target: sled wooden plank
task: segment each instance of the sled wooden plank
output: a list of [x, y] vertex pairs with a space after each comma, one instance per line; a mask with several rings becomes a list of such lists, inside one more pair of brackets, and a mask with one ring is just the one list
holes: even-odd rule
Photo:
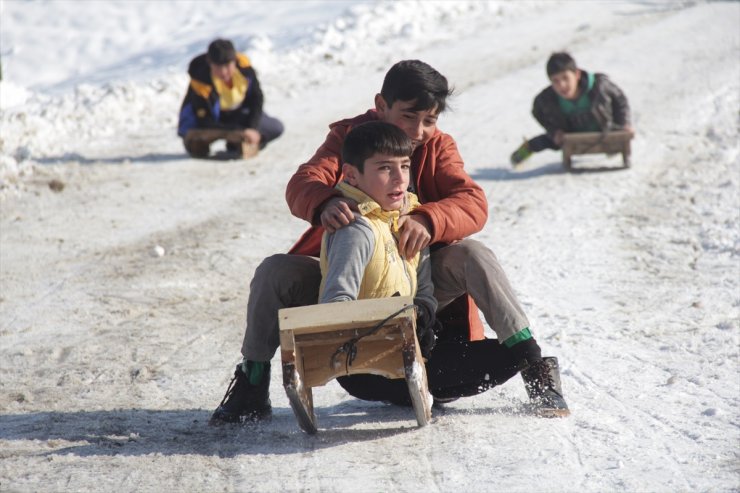
[[[329, 329], [338, 329], [371, 326], [379, 322], [392, 313], [404, 307], [413, 305], [413, 299], [409, 297], [393, 297], [387, 298], [362, 300], [329, 304], [314, 305], [305, 307], [287, 308], [279, 310], [279, 320], [280, 330], [292, 330], [298, 333], [325, 332]], [[406, 312], [402, 312], [393, 319], [403, 318]]]
[[623, 162], [625, 166], [630, 166], [631, 144], [630, 142], [633, 137], [632, 132], [622, 131], [614, 131], [606, 133], [596, 132], [568, 133], [563, 135], [563, 143], [562, 147], [563, 157], [563, 163], [566, 169], [571, 169], [572, 163], [572, 156], [582, 154], [594, 154], [603, 153], [610, 154], [621, 153], [623, 158]]
[[398, 337], [385, 341], [367, 341], [362, 340], [357, 343], [357, 354], [351, 365], [347, 364], [346, 354], [340, 352], [335, 359], [333, 357], [339, 345], [306, 346], [302, 348], [303, 362], [303, 376], [304, 384], [309, 387], [321, 386], [338, 376], [368, 373], [379, 375], [389, 378], [405, 378], [404, 361], [402, 357], [403, 339], [399, 333]]
[[[379, 375], [389, 378], [406, 378], [418, 426], [425, 426], [431, 419], [432, 398], [429, 393], [425, 368], [416, 336], [415, 316], [412, 297], [393, 297], [284, 309], [279, 311], [281, 351], [283, 365], [283, 383], [291, 405], [301, 428], [309, 434], [316, 433], [317, 429], [313, 403], [312, 388], [323, 385], [338, 376], [367, 373]], [[357, 352], [354, 361], [349, 366], [346, 352], [337, 351], [347, 342], [363, 335], [355, 344]], [[410, 309], [404, 310], [387, 321], [375, 333], [368, 335], [377, 324], [393, 313], [406, 307]]]

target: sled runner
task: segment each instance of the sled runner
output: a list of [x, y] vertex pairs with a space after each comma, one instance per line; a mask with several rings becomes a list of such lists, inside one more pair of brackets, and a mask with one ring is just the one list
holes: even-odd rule
[[428, 390], [427, 378], [416, 335], [416, 311], [411, 296], [340, 302], [279, 310], [280, 338], [284, 387], [300, 427], [309, 434], [317, 433], [317, 422], [315, 418], [312, 388], [324, 385], [338, 376], [367, 373], [379, 375], [392, 379], [406, 378], [418, 426], [425, 426], [431, 419], [432, 398]]
[[563, 164], [566, 170], [572, 170], [572, 156], [582, 154], [593, 154], [602, 153], [611, 154], [622, 153], [623, 163], [625, 168], [630, 167], [631, 146], [630, 142], [633, 137], [632, 133], [625, 131], [613, 131], [604, 133], [598, 132], [568, 133], [564, 134], [562, 149], [563, 155]]

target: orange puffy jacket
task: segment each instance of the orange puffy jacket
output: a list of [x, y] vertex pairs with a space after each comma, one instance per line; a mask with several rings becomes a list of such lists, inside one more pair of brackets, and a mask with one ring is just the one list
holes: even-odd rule
[[[412, 214], [423, 214], [432, 225], [431, 244], [439, 243], [444, 244], [455, 242], [480, 231], [486, 223], [488, 214], [487, 200], [484, 192], [463, 169], [463, 162], [453, 138], [437, 129], [429, 141], [416, 149], [412, 155], [411, 165], [416, 191], [422, 205], [414, 210]], [[326, 139], [309, 161], [301, 165], [290, 180], [286, 189], [286, 199], [292, 214], [312, 224], [288, 253], [315, 256], [319, 255], [323, 229], [320, 225], [320, 215], [323, 204], [331, 198], [341, 196], [340, 192], [334, 188], [342, 178], [341, 151], [344, 138], [352, 127], [378, 118], [375, 110], [369, 110], [366, 114], [332, 123]], [[447, 328], [453, 325], [467, 328], [470, 340], [483, 339], [483, 327], [478, 315], [477, 307], [469, 296], [461, 296], [437, 315]]]

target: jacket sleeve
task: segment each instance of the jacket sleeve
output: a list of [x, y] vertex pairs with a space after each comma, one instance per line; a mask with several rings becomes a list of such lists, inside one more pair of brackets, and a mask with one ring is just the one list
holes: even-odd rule
[[199, 81], [191, 80], [190, 86], [187, 93], [180, 112], [178, 127], [178, 135], [184, 138], [188, 130], [196, 128], [201, 129], [214, 129], [233, 130], [241, 128], [238, 124], [226, 124], [221, 122], [214, 117], [212, 102], [193, 88], [203, 84]]
[[198, 92], [194, 87], [199, 87], [202, 83], [192, 79], [191, 81], [180, 111], [178, 127], [178, 135], [184, 138], [189, 130], [197, 128], [222, 128], [223, 126], [214, 118], [211, 106], [209, 100]]
[[250, 111], [246, 122], [246, 128], [256, 129], [259, 125], [263, 110], [264, 98], [255, 70], [250, 66], [244, 70], [244, 75], [249, 79], [249, 88], [242, 106]]
[[340, 229], [326, 237], [326, 261], [327, 267], [324, 288], [318, 303], [355, 300], [358, 296], [365, 269], [371, 258], [375, 243], [375, 237], [370, 227], [362, 217], [358, 217], [358, 219], [346, 227]]
[[425, 248], [420, 254], [419, 263], [417, 269], [417, 291], [413, 303], [420, 307], [420, 311], [423, 310], [427, 313], [418, 315], [428, 321], [433, 320], [437, 309], [437, 302], [434, 296], [434, 288], [431, 275], [431, 261], [429, 249]]
[[286, 200], [292, 214], [313, 224], [318, 226], [321, 206], [329, 199], [342, 196], [341, 192], [334, 188], [341, 178], [341, 149], [346, 131], [343, 127], [334, 126], [328, 135], [325, 141], [308, 161], [300, 166], [289, 181], [286, 190]]
[[555, 107], [556, 100], [551, 92], [552, 88], [548, 87], [536, 96], [533, 103], [532, 114], [537, 121], [545, 130], [550, 137], [553, 137], [556, 131], [561, 130], [566, 130], [564, 118], [560, 114], [559, 109]]
[[631, 114], [629, 104], [627, 98], [621, 89], [607, 77], [604, 77], [602, 82], [606, 93], [607, 93], [611, 102], [612, 115], [615, 126], [620, 128], [631, 124]]
[[188, 69], [188, 74], [190, 78], [188, 89], [181, 110], [178, 132], [183, 138], [189, 129], [196, 128], [229, 128], [218, 121], [214, 114], [214, 107], [215, 101], [214, 90], [210, 74], [210, 70], [205, 53], [194, 58], [190, 63]]
[[422, 173], [419, 189], [423, 204], [414, 210], [411, 214], [422, 214], [428, 218], [432, 226], [432, 243], [442, 242], [447, 243], [459, 240], [478, 232], [484, 227], [488, 218], [488, 206], [485, 193], [464, 170], [464, 164], [453, 139], [445, 135], [429, 152], [435, 152], [437, 157], [432, 169], [427, 168]]

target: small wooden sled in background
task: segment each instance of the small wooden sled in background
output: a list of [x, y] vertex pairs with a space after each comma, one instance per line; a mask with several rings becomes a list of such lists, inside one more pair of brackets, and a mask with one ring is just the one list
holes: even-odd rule
[[572, 170], [572, 156], [582, 154], [593, 154], [602, 153], [611, 154], [622, 153], [623, 163], [625, 168], [630, 167], [631, 145], [630, 141], [633, 137], [632, 132], [622, 131], [612, 131], [603, 133], [599, 132], [568, 133], [564, 134], [562, 149], [563, 157], [563, 165], [566, 170]]

